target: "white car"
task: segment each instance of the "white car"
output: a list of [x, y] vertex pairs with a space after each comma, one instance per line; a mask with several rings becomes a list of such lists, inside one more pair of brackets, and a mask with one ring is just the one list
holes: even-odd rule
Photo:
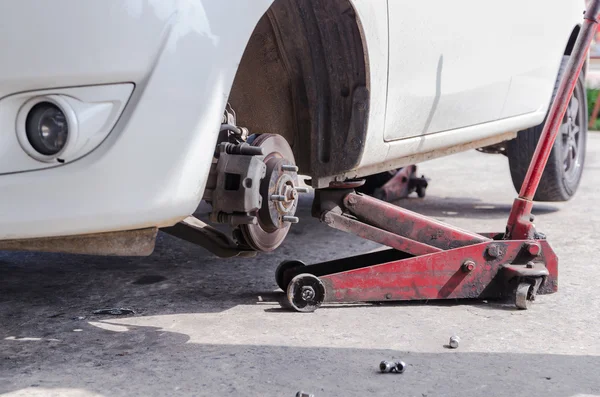
[[[276, 249], [294, 222], [299, 193], [307, 191], [297, 175], [307, 175], [314, 190], [347, 185], [348, 181], [472, 148], [507, 154], [515, 186], [521, 185], [562, 68], [576, 40], [582, 19], [584, 1], [564, 0], [446, 1], [362, 0], [52, 0], [19, 0], [0, 3], [0, 248], [106, 254], [149, 254], [159, 227], [180, 235], [196, 229], [198, 236], [187, 236], [223, 256]], [[573, 97], [536, 199], [565, 201], [575, 193], [583, 168], [587, 128], [586, 96], [582, 76]], [[231, 225], [232, 238], [191, 217], [203, 198], [214, 206], [210, 221]]]

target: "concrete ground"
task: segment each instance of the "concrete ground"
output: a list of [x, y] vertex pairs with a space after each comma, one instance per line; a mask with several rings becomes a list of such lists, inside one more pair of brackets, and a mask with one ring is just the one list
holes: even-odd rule
[[[377, 245], [330, 229], [309, 217], [309, 201], [301, 209], [302, 223], [293, 227], [290, 237], [278, 252], [248, 260], [218, 260], [197, 247], [161, 234], [155, 254], [147, 258], [114, 258], [15, 253], [0, 253], [0, 396], [294, 396], [299, 389], [321, 396], [411, 396], [600, 396], [600, 295], [600, 267], [597, 259], [600, 212], [597, 208], [600, 191], [600, 135], [591, 134], [584, 180], [575, 199], [565, 204], [537, 204], [537, 228], [547, 234], [560, 258], [560, 293], [539, 298], [529, 311], [518, 311], [503, 303], [475, 301], [428, 302], [381, 305], [327, 306], [310, 315], [279, 310], [273, 274], [278, 262], [291, 257], [311, 263], [376, 249]], [[475, 231], [502, 231], [514, 194], [505, 157], [472, 151], [422, 164], [419, 169], [432, 179], [427, 198], [404, 200], [401, 205]], [[376, 373], [379, 361], [399, 357], [409, 365], [403, 375]], [[93, 310], [107, 307], [131, 307], [137, 314], [123, 317], [91, 314]], [[442, 347], [454, 333], [463, 339], [458, 350], [449, 350]]]

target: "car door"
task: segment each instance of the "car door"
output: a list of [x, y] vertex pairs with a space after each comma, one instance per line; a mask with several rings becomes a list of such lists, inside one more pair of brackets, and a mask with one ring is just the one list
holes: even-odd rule
[[[519, 12], [512, 15], [510, 26], [511, 33], [514, 37], [509, 58], [510, 62], [505, 62], [506, 69], [511, 75], [511, 83], [509, 92], [500, 117], [505, 118], [534, 112], [547, 107], [554, 88], [562, 58], [572, 33], [577, 31], [576, 25], [581, 22], [585, 4], [583, 0], [553, 0], [540, 4], [539, 0], [518, 2]], [[507, 0], [513, 6], [517, 6], [517, 0]]]
[[[474, 0], [441, 0], [419, 1], [389, 0], [389, 73], [385, 128], [384, 136], [386, 141], [419, 136], [493, 121], [500, 118], [505, 100], [509, 90], [512, 70], [506, 66], [512, 62], [511, 54], [519, 44], [515, 32], [511, 32], [510, 23], [514, 13], [519, 11], [517, 0], [497, 2]], [[538, 4], [542, 0], [533, 0]]]

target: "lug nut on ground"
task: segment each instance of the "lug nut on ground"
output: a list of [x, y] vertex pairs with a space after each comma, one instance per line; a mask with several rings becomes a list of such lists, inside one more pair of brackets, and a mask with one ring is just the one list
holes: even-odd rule
[[315, 395], [310, 393], [302, 392], [304, 391], [299, 391], [298, 393], [297, 391], [296, 397], [315, 397]]
[[458, 336], [452, 336], [451, 338], [450, 336], [449, 345], [448, 343], [449, 348], [454, 349], [458, 348], [459, 347], [460, 339]]
[[387, 361], [383, 360], [379, 365], [379, 368], [380, 372], [385, 373], [402, 373], [404, 372], [406, 368], [406, 364], [402, 361], [398, 360], [399, 361]]

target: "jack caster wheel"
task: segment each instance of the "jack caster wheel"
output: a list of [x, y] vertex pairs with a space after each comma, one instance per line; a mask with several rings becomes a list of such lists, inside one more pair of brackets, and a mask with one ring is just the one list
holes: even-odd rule
[[515, 291], [515, 304], [517, 308], [523, 310], [527, 310], [536, 297], [538, 289], [542, 282], [542, 278], [537, 278], [537, 279], [527, 282], [526, 281], [520, 282]]
[[286, 260], [281, 262], [277, 268], [275, 272], [275, 279], [278, 286], [284, 291], [286, 291], [290, 279], [285, 280], [285, 273], [289, 270], [294, 270], [302, 268], [306, 266], [304, 262], [297, 260]]
[[324, 300], [325, 296], [325, 289], [323, 283], [315, 276], [311, 274], [300, 274], [293, 278], [290, 282], [287, 288], [287, 296], [288, 302], [295, 311], [302, 312], [313, 312], [320, 307]]
[[517, 287], [515, 294], [515, 304], [517, 308], [523, 310], [527, 310], [529, 305], [529, 299], [528, 301], [529, 291], [532, 286], [530, 283], [522, 282]]

